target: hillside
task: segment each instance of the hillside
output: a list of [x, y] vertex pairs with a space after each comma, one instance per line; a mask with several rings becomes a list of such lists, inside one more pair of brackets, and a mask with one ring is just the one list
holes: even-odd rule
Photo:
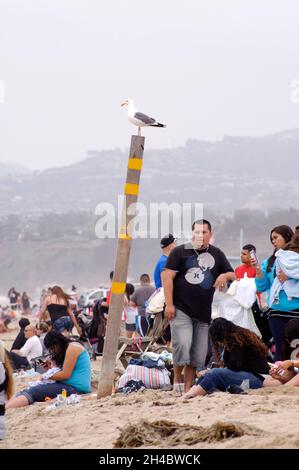
[[[247, 208], [264, 210], [274, 208], [299, 207], [299, 188], [297, 182], [297, 175], [299, 148], [299, 129], [262, 137], [226, 137], [219, 142], [189, 141], [181, 148], [150, 151], [145, 149], [141, 185], [140, 202], [202, 202], [208, 208], [213, 209], [219, 214], [232, 213], [234, 209]], [[117, 149], [109, 151], [89, 151], [85, 159], [73, 165], [19, 176], [0, 176], [0, 216], [9, 213], [23, 213], [40, 214], [48, 211], [63, 212], [74, 210], [93, 211], [99, 202], [116, 202], [118, 194], [122, 194], [127, 161], [127, 152]]]
[[[0, 176], [0, 254], [1, 264], [0, 291], [5, 291], [13, 284], [19, 289], [34, 289], [50, 282], [58, 282], [68, 286], [73, 283], [91, 287], [107, 281], [109, 271], [113, 268], [116, 244], [115, 240], [97, 240], [95, 233], [95, 225], [98, 218], [94, 210], [100, 202], [110, 202], [117, 208], [117, 196], [122, 194], [126, 170], [128, 152], [117, 149], [109, 151], [89, 151], [85, 159], [68, 167], [52, 168], [45, 171], [17, 175], [8, 174]], [[227, 137], [218, 142], [188, 141], [184, 147], [180, 148], [151, 151], [145, 149], [139, 201], [149, 204], [155, 202], [204, 203], [204, 216], [210, 218], [216, 229], [215, 241], [228, 255], [237, 256], [240, 248], [240, 227], [244, 232], [244, 243], [256, 242], [261, 258], [270, 253], [269, 230], [275, 225], [287, 223], [293, 226], [298, 224], [299, 194], [298, 177], [299, 129], [262, 137]], [[129, 275], [135, 279], [143, 272], [152, 272], [155, 261], [159, 255], [159, 237], [165, 233], [159, 233], [156, 239], [134, 240]]]

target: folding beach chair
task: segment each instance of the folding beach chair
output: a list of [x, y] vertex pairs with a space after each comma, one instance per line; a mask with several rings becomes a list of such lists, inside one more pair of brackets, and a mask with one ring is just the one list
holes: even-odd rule
[[[132, 357], [138, 358], [144, 352], [150, 351], [159, 353], [165, 350], [169, 350], [166, 345], [166, 341], [163, 339], [163, 335], [165, 332], [169, 323], [164, 316], [164, 312], [160, 312], [155, 315], [153, 323], [145, 337], [133, 338], [128, 338], [121, 336], [119, 339], [119, 349], [116, 360], [121, 362], [124, 367], [126, 368], [129, 362]], [[163, 343], [158, 345], [158, 342]]]

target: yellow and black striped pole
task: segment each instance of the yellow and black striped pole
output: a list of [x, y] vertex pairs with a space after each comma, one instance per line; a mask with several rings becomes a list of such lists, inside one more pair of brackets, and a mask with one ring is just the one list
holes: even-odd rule
[[128, 207], [137, 202], [139, 190], [139, 185], [143, 159], [144, 144], [145, 138], [142, 136], [133, 136], [131, 138], [131, 145], [129, 157], [126, 181], [124, 191], [124, 202], [122, 222], [119, 229], [117, 250], [113, 281], [112, 282], [111, 294], [108, 317], [102, 362], [100, 371], [97, 398], [105, 397], [111, 395], [112, 391], [118, 346], [121, 323], [121, 317], [123, 309], [123, 302], [126, 285], [132, 237], [129, 228], [130, 221], [135, 217], [135, 210], [130, 210], [128, 215]]

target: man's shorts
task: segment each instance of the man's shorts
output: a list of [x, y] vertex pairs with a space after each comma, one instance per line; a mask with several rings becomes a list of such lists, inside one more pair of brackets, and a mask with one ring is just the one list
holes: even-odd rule
[[182, 311], [176, 308], [175, 318], [170, 323], [172, 339], [173, 357], [173, 362], [175, 366], [182, 366], [189, 365], [196, 368], [200, 368], [204, 367], [208, 349], [208, 334], [209, 324], [204, 323], [197, 319], [189, 316]]

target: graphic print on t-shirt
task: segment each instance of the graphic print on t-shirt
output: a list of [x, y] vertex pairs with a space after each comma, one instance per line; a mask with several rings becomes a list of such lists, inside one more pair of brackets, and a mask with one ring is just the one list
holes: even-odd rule
[[214, 282], [213, 276], [210, 270], [215, 266], [215, 260], [213, 256], [208, 252], [204, 252], [196, 257], [189, 258], [187, 261], [186, 266], [188, 270], [185, 275], [186, 281], [191, 284], [199, 284], [204, 289], [210, 289]]

